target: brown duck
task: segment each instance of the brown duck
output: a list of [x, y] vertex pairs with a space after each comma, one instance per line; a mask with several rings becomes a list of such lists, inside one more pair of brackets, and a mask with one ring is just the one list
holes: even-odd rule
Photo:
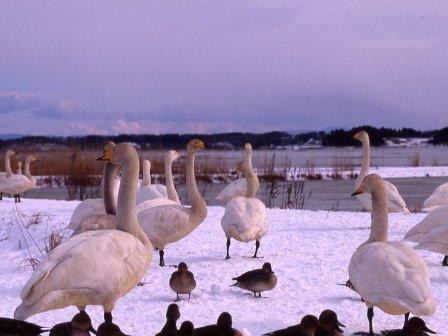
[[41, 326], [31, 323], [25, 321], [8, 318], [0, 318], [0, 335], [21, 336], [37, 336], [44, 332], [48, 332], [48, 330], [43, 329]]
[[98, 328], [97, 332], [97, 336], [129, 336], [125, 334], [124, 334], [117, 325], [109, 321], [107, 322], [103, 322]]
[[49, 335], [52, 336], [89, 336], [90, 334], [89, 332], [96, 334], [96, 330], [93, 328], [90, 316], [84, 311], [81, 311], [73, 317], [71, 321], [57, 324], [51, 328]]
[[216, 324], [202, 327], [195, 329], [195, 336], [242, 336], [241, 332], [231, 327], [233, 323], [231, 315], [227, 312], [222, 312], [219, 317]]
[[435, 334], [437, 333], [427, 327], [425, 321], [418, 317], [411, 317], [406, 323], [402, 329], [390, 330], [380, 332], [382, 335], [391, 336], [427, 336], [429, 332], [429, 334]]
[[337, 317], [337, 314], [332, 310], [327, 309], [322, 312], [319, 317], [319, 324], [314, 336], [337, 336], [344, 332], [341, 328], [346, 326], [340, 322]]
[[193, 323], [189, 321], [184, 321], [181, 325], [178, 333], [177, 336], [195, 336], [196, 334], [195, 332]]
[[269, 262], [263, 264], [261, 269], [252, 270], [232, 279], [237, 282], [230, 286], [233, 286], [253, 292], [255, 297], [261, 297], [261, 292], [272, 290], [277, 284], [277, 279], [273, 271]]
[[182, 262], [178, 266], [178, 270], [174, 272], [171, 276], [169, 283], [170, 287], [177, 295], [177, 300], [179, 300], [179, 294], [189, 294], [189, 300], [191, 296], [191, 292], [196, 288], [196, 282], [193, 273], [189, 271], [186, 263]]
[[319, 324], [318, 318], [313, 315], [307, 315], [302, 318], [301, 323], [289, 327], [268, 333], [262, 335], [283, 336], [314, 336]]
[[177, 321], [180, 317], [180, 313], [179, 308], [177, 304], [170, 304], [167, 309], [166, 316], [167, 321], [159, 333], [156, 334], [156, 336], [176, 336], [178, 333], [177, 325]]

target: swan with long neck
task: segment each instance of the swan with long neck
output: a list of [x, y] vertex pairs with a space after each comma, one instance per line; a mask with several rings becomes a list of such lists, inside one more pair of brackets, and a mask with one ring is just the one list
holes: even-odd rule
[[241, 170], [244, 174], [247, 182], [247, 189], [244, 197], [239, 196], [235, 197], [226, 204], [224, 215], [221, 220], [221, 224], [227, 239], [226, 245], [227, 249], [226, 259], [230, 259], [229, 251], [232, 238], [238, 241], [247, 243], [251, 241], [255, 241], [255, 252], [252, 258], [257, 258], [257, 253], [260, 246], [260, 240], [267, 232], [269, 228], [269, 222], [266, 207], [263, 202], [255, 197], [256, 189], [259, 185], [257, 176], [255, 175], [251, 166], [243, 162], [239, 162], [237, 166], [237, 170]]
[[[245, 196], [247, 189], [247, 183], [246, 178], [239, 178], [228, 185], [220, 192], [216, 198], [216, 202], [220, 205], [224, 206], [233, 198], [239, 196]], [[244, 147], [244, 158], [242, 162], [247, 168], [251, 170], [252, 175], [257, 175], [253, 169], [252, 162], [252, 147], [250, 143], [246, 143]], [[259, 182], [257, 178], [255, 186], [255, 193], [259, 188]]]
[[22, 303], [16, 308], [13, 316], [17, 319], [25, 319], [38, 313], [67, 307], [72, 305], [84, 312], [86, 305], [99, 305], [103, 307], [105, 322], [112, 322], [112, 311], [117, 300], [126, 294], [137, 285], [151, 264], [152, 258], [152, 246], [148, 238], [142, 230], [137, 220], [135, 204], [139, 174], [138, 155], [134, 148], [129, 144], [124, 143], [117, 146], [111, 157], [105, 153], [101, 156], [101, 160], [109, 160], [122, 167], [122, 181], [120, 187], [117, 204], [117, 224], [116, 229], [84, 232], [67, 240], [52, 250], [39, 264], [24, 287], [21, 294]]
[[[109, 207], [110, 214], [115, 214], [112, 207], [116, 207], [119, 185], [120, 187], [120, 180], [117, 176], [117, 173], [114, 174], [112, 163], [108, 163], [103, 170], [102, 178], [103, 198], [87, 199], [79, 203], [75, 208], [70, 219], [68, 227], [69, 228], [75, 231], [81, 222], [93, 216], [107, 214], [105, 207]], [[111, 155], [116, 147], [116, 143], [109, 141], [105, 146], [104, 150], [107, 155]], [[106, 180], [106, 174], [107, 172], [111, 174], [108, 183]], [[109, 197], [114, 197], [111, 201]], [[106, 201], [109, 205], [104, 204]], [[110, 194], [106, 195], [105, 196], [106, 192]]]
[[205, 202], [197, 188], [194, 169], [194, 164], [196, 152], [204, 149], [204, 143], [196, 139], [190, 141], [187, 146], [186, 171], [186, 180], [188, 196], [191, 206], [187, 207], [177, 204], [170, 204], [158, 206], [138, 212], [138, 219], [140, 224], [155, 248], [159, 250], [160, 260], [159, 265], [164, 267], [164, 249], [166, 245], [176, 242], [183, 238], [193, 231], [196, 227], [204, 221], [207, 215], [207, 207]]
[[[362, 147], [363, 153], [362, 158], [361, 169], [359, 174], [355, 183], [355, 191], [359, 186], [365, 177], [369, 174], [370, 164], [370, 141], [369, 136], [366, 131], [361, 131], [356, 133], [353, 138], [358, 140], [362, 143]], [[395, 185], [387, 181], [384, 181], [387, 193], [388, 209], [389, 212], [393, 212], [410, 213], [406, 206], [406, 204]], [[363, 207], [369, 211], [372, 211], [372, 203], [371, 196], [367, 194], [356, 195], [358, 200], [363, 206]]]
[[181, 157], [180, 153], [173, 150], [169, 150], [165, 155], [165, 175], [167, 198], [160, 197], [147, 200], [142, 202], [138, 204], [137, 209], [138, 213], [146, 209], [162, 205], [175, 204], [181, 204], [177, 193], [174, 184], [172, 173], [172, 166], [173, 162]]
[[151, 176], [150, 172], [151, 168], [151, 164], [149, 160], [143, 160], [142, 167], [143, 175], [143, 179], [139, 190], [137, 196], [137, 205], [149, 200], [161, 198], [166, 199], [168, 198], [167, 194], [167, 190], [165, 186], [161, 184], [151, 184]]
[[385, 184], [379, 175], [375, 174], [367, 175], [353, 194], [369, 193], [372, 198], [371, 229], [369, 239], [358, 247], [351, 258], [348, 270], [351, 283], [356, 290], [366, 303], [368, 310], [367, 314], [369, 322], [369, 334], [373, 336], [373, 307], [377, 307], [388, 314], [395, 315], [405, 314], [407, 319], [410, 313], [417, 315], [432, 315], [435, 310], [435, 303], [430, 290], [430, 279], [427, 267], [421, 256], [413, 249], [401, 241], [388, 241], [388, 209], [387, 192]]
[[26, 157], [25, 166], [25, 175], [22, 174], [21, 166], [21, 162], [18, 162], [18, 169], [17, 174], [12, 175], [6, 178], [3, 185], [2, 190], [3, 192], [8, 193], [14, 195], [15, 202], [21, 202], [21, 194], [31, 189], [35, 188], [36, 184], [36, 179], [31, 175], [30, 170], [30, 166], [31, 162], [38, 161], [34, 155], [30, 155]]
[[0, 200], [2, 200], [3, 196], [3, 191], [2, 189], [6, 179], [14, 174], [12, 171], [10, 161], [11, 163], [11, 157], [15, 155], [16, 155], [16, 151], [10, 149], [6, 151], [5, 158], [5, 172], [0, 172]]

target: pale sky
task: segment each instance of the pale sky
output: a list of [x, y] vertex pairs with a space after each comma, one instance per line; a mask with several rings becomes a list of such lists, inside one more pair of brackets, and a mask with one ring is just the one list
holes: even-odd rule
[[263, 1], [163, 0], [159, 1], [113, 0], [89, 1], [73, 0], [55, 1], [0, 0], [0, 133], [47, 134], [51, 135], [139, 133], [253, 131], [324, 129], [330, 127], [348, 127], [363, 124], [391, 127], [439, 128], [448, 125], [448, 1], [314, 1], [283, 0]]

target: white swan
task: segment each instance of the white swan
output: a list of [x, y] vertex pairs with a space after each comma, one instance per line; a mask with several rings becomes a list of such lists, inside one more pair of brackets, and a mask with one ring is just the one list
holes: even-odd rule
[[159, 250], [160, 260], [159, 265], [164, 267], [164, 249], [167, 244], [174, 243], [185, 237], [204, 221], [207, 215], [207, 207], [205, 202], [198, 190], [196, 185], [194, 169], [194, 163], [196, 152], [205, 148], [204, 144], [201, 140], [194, 139], [189, 142], [187, 147], [186, 170], [186, 182], [189, 200], [192, 207], [187, 207], [177, 204], [162, 205], [144, 210], [138, 213], [138, 219], [140, 224], [155, 248]]
[[114, 183], [118, 170], [118, 166], [109, 161], [105, 165], [103, 172], [103, 201], [105, 213], [93, 215], [86, 218], [79, 223], [72, 233], [72, 237], [80, 233], [87, 231], [97, 230], [116, 229], [116, 200], [114, 192]]
[[137, 207], [137, 213], [149, 208], [169, 204], [181, 204], [177, 193], [174, 184], [172, 173], [172, 166], [173, 162], [181, 157], [180, 153], [173, 150], [169, 150], [165, 155], [165, 175], [167, 198], [160, 197], [147, 200], [140, 203]]
[[424, 201], [422, 211], [425, 212], [431, 212], [437, 208], [441, 206], [447, 206], [448, 204], [448, 182], [446, 182], [436, 188], [429, 198], [428, 198]]
[[230, 259], [229, 250], [231, 242], [231, 238], [247, 243], [255, 240], [256, 244], [256, 248], [253, 258], [257, 258], [257, 253], [260, 246], [260, 240], [266, 233], [269, 227], [266, 207], [263, 202], [255, 197], [255, 190], [258, 179], [251, 168], [241, 162], [238, 166], [238, 170], [242, 170], [245, 175], [247, 183], [247, 191], [245, 197], [237, 196], [228, 202], [225, 208], [225, 213], [221, 220], [221, 225], [225, 233], [227, 240], [227, 252], [226, 259]]
[[[94, 199], [87, 199], [79, 203], [75, 208], [72, 215], [69, 223], [68, 228], [75, 230], [80, 223], [87, 218], [92, 216], [104, 214], [106, 213], [104, 205], [104, 200], [101, 198]], [[120, 184], [120, 179], [117, 175], [113, 181], [113, 190], [114, 200], [116, 200], [118, 195], [118, 191]], [[107, 152], [110, 156], [116, 146], [116, 144], [109, 140], [105, 147], [105, 152]], [[104, 179], [105, 170], [103, 170], [102, 181], [102, 185], [104, 189]], [[116, 201], [113, 202], [116, 204]]]
[[[217, 204], [224, 206], [233, 198], [237, 196], [245, 196], [247, 191], [247, 183], [245, 178], [241, 178], [234, 181], [228, 185], [220, 192], [216, 198]], [[243, 162], [248, 166], [252, 167], [252, 148], [251, 144], [247, 143], [244, 145], [245, 153]], [[258, 178], [255, 185], [255, 194], [259, 188], [259, 183]], [[252, 173], [255, 174], [255, 173], [252, 169]]]
[[442, 263], [443, 266], [448, 266], [448, 218], [444, 223], [435, 228], [428, 233], [420, 240], [419, 244], [415, 246], [415, 249], [420, 250], [425, 250], [445, 255]]
[[152, 248], [151, 243], [138, 224], [135, 208], [135, 202], [139, 172], [138, 155], [134, 148], [129, 144], [119, 144], [110, 159], [105, 152], [101, 158], [121, 165], [123, 170], [122, 181], [119, 192], [117, 210], [117, 230], [90, 231], [82, 233], [65, 241], [50, 252], [41, 262], [24, 287], [21, 294], [22, 302], [15, 310], [14, 317], [21, 320], [42, 312], [63, 308], [74, 305], [82, 312], [87, 305], [101, 305], [104, 310], [104, 316], [107, 323], [112, 321], [112, 311], [117, 300], [135, 287], [151, 264], [152, 256]]
[[372, 199], [371, 230], [369, 239], [358, 247], [351, 258], [348, 270], [350, 280], [356, 290], [365, 301], [368, 308], [369, 332], [373, 335], [372, 319], [374, 306], [378, 307], [386, 313], [394, 315], [406, 314], [406, 319], [409, 312], [419, 316], [424, 315], [432, 315], [435, 310], [435, 302], [430, 291], [430, 279], [428, 270], [424, 261], [417, 251], [401, 241], [388, 241], [388, 212], [387, 191], [384, 182], [378, 174], [369, 174], [353, 194], [369, 193]]
[[143, 178], [137, 196], [137, 205], [145, 201], [158, 198], [163, 198], [168, 199], [166, 186], [159, 184], [151, 184], [151, 177], [150, 172], [151, 168], [151, 164], [149, 160], [143, 160], [142, 166]]
[[[364, 131], [360, 131], [354, 135], [354, 138], [360, 141], [362, 144], [363, 153], [361, 170], [356, 181], [355, 186], [355, 191], [359, 186], [365, 177], [369, 174], [370, 162], [370, 142], [368, 134]], [[410, 213], [406, 206], [406, 204], [396, 187], [391, 183], [387, 181], [383, 180], [386, 187], [387, 192], [388, 206], [389, 212], [393, 212]], [[367, 194], [362, 194], [357, 196], [358, 201], [363, 205], [363, 207], [369, 211], [372, 211], [372, 207], [371, 196]]]
[[419, 243], [425, 235], [434, 229], [448, 222], [448, 205], [446, 206], [441, 206], [436, 209], [425, 216], [425, 218], [408, 231], [405, 235], [403, 239], [404, 240], [412, 242]]
[[3, 192], [14, 195], [15, 202], [21, 202], [21, 194], [31, 189], [35, 188], [36, 184], [36, 178], [30, 174], [30, 163], [38, 160], [36, 158], [33, 154], [26, 157], [25, 166], [25, 175], [22, 175], [21, 170], [21, 162], [18, 162], [18, 173], [10, 176], [3, 182], [2, 191]]
[[16, 152], [10, 149], [6, 151], [5, 158], [5, 172], [0, 172], [0, 200], [2, 200], [3, 194], [2, 187], [4, 182], [6, 181], [7, 177], [12, 176], [13, 174], [10, 163], [10, 160], [12, 156], [16, 155]]

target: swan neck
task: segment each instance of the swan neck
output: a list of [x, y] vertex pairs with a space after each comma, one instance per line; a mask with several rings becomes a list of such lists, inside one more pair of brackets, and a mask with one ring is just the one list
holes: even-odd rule
[[246, 197], [250, 197], [254, 198], [257, 190], [256, 191], [256, 186], [258, 182], [258, 178], [253, 172], [249, 172], [249, 174], [246, 174], [246, 180], [247, 186]]
[[191, 151], [187, 153], [186, 172], [186, 182], [188, 194], [188, 198], [191, 205], [190, 221], [195, 225], [199, 225], [203, 221], [207, 215], [207, 207], [205, 202], [198, 190], [196, 184], [194, 168], [195, 152]]
[[147, 246], [151, 245], [150, 241], [139, 225], [137, 218], [136, 205], [136, 198], [138, 186], [139, 172], [139, 163], [138, 156], [136, 155], [130, 157], [128, 164], [124, 165], [123, 168], [121, 182], [119, 190], [116, 212], [116, 221], [117, 229], [130, 233], [139, 239], [143, 244]]
[[8, 177], [12, 176], [13, 175], [14, 175], [12, 171], [11, 166], [10, 159], [11, 155], [12, 154], [8, 153], [7, 154], [5, 157], [5, 170], [7, 174]]
[[150, 164], [149, 161], [145, 160], [144, 160], [142, 169], [143, 171], [143, 177], [142, 186], [150, 186], [151, 184]]
[[103, 197], [105, 209], [106, 214], [116, 215], [116, 210], [117, 206], [116, 201], [114, 195], [114, 184], [118, 169], [117, 165], [110, 162], [107, 162], [104, 168], [103, 173]]
[[370, 142], [368, 137], [366, 137], [362, 142], [362, 151], [363, 151], [361, 168], [360, 173], [357, 179], [355, 187], [358, 188], [361, 184], [365, 176], [369, 175], [370, 161]]
[[25, 175], [28, 179], [32, 180], [35, 178], [31, 175], [30, 168], [31, 158], [29, 157], [27, 157], [25, 163]]
[[371, 230], [369, 238], [369, 242], [383, 242], [388, 240], [388, 213], [387, 194], [386, 189], [383, 182], [382, 184], [378, 189], [373, 191], [371, 195], [372, 201], [371, 226]]
[[167, 195], [168, 199], [180, 204], [180, 201], [177, 193], [175, 188], [172, 173], [172, 165], [173, 161], [171, 159], [167, 158], [165, 160], [165, 180], [167, 191]]

